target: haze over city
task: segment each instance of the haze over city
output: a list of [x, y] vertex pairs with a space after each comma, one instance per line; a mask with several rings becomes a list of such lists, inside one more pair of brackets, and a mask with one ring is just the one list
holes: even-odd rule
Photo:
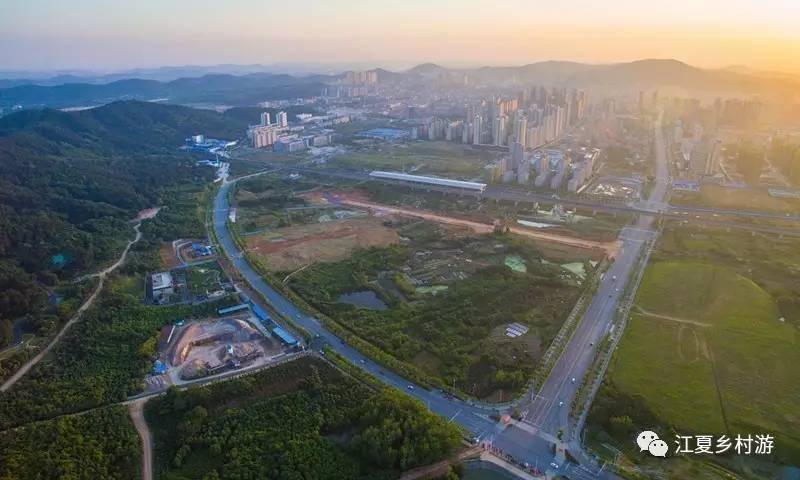
[[553, 59], [597, 63], [632, 61], [644, 58], [673, 58], [701, 67], [745, 66], [757, 69], [800, 73], [800, 3], [792, 0], [710, 0], [699, 2], [689, 0], [642, 2], [631, 0], [599, 3], [589, 0], [546, 2], [520, 0], [486, 2], [478, 0], [410, 1], [381, 1], [337, 0], [332, 2], [253, 0], [214, 2], [148, 0], [113, 4], [100, 0], [33, 0], [3, 3], [0, 10], [0, 64], [6, 70], [39, 70], [72, 69], [112, 70], [169, 65], [237, 63], [314, 62], [329, 64], [366, 64], [402, 68], [429, 60], [454, 66], [521, 64]]
[[0, 0], [0, 480], [241, 480], [800, 480], [800, 0], [261, 0]]

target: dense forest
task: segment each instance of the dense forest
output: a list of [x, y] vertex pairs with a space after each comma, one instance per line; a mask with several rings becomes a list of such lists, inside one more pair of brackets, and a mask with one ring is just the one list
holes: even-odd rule
[[177, 150], [187, 135], [200, 133], [219, 138], [239, 138], [248, 123], [237, 117], [183, 107], [130, 101], [111, 104], [99, 108], [69, 113], [52, 110], [24, 111], [0, 118], [0, 288], [4, 293], [0, 298], [0, 349], [11, 340], [11, 321], [30, 314], [25, 327], [35, 333], [49, 333], [58, 322], [50, 305], [53, 299], [52, 288], [82, 273], [92, 270], [116, 257], [133, 231], [128, 223], [141, 208], [165, 206], [164, 215], [174, 217], [184, 201], [194, 204], [193, 198], [213, 177], [210, 169], [195, 166], [199, 156]]
[[92, 411], [82, 415], [66, 416], [42, 422], [33, 423], [21, 428], [0, 433], [0, 479], [50, 479], [99, 480], [131, 480], [139, 478], [141, 442], [124, 406], [113, 406]]
[[206, 388], [196, 388], [185, 391], [170, 390], [165, 396], [150, 401], [146, 408], [146, 416], [154, 434], [156, 478], [175, 480], [194, 478], [217, 479], [267, 478], [282, 479], [379, 479], [397, 478], [400, 471], [437, 461], [451, 454], [460, 445], [460, 433], [455, 427], [431, 413], [419, 402], [393, 390], [374, 391], [339, 372], [320, 360], [307, 357], [291, 363]]

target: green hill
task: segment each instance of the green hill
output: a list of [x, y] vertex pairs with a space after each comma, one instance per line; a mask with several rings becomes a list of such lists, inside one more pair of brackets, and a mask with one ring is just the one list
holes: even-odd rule
[[45, 300], [44, 286], [52, 286], [116, 258], [125, 240], [133, 233], [126, 223], [140, 209], [169, 203], [169, 192], [181, 186], [207, 183], [213, 173], [209, 169], [195, 167], [198, 156], [177, 150], [186, 136], [199, 133], [218, 138], [239, 138], [243, 133], [247, 122], [210, 111], [127, 100], [94, 109], [68, 113], [52, 110], [23, 111], [0, 119], [0, 292], [0, 347], [8, 336], [8, 321], [39, 309]]

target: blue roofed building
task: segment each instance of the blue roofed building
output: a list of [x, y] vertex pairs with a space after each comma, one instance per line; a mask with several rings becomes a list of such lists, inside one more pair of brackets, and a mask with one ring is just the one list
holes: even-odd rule
[[298, 341], [288, 332], [284, 328], [277, 326], [273, 329], [273, 333], [285, 344], [289, 346], [293, 346], [298, 344]]

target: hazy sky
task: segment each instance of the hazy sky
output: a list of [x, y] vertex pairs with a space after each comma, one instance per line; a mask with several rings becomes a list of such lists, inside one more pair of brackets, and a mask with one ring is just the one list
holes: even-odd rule
[[448, 64], [520, 64], [549, 59], [601, 62], [626, 61], [643, 58], [676, 58], [699, 66], [716, 67], [740, 65], [800, 73], [800, 0], [382, 0], [125, 0], [0, 0], [0, 69], [112, 69], [195, 64], [298, 62], [363, 62], [411, 64], [430, 61]]

